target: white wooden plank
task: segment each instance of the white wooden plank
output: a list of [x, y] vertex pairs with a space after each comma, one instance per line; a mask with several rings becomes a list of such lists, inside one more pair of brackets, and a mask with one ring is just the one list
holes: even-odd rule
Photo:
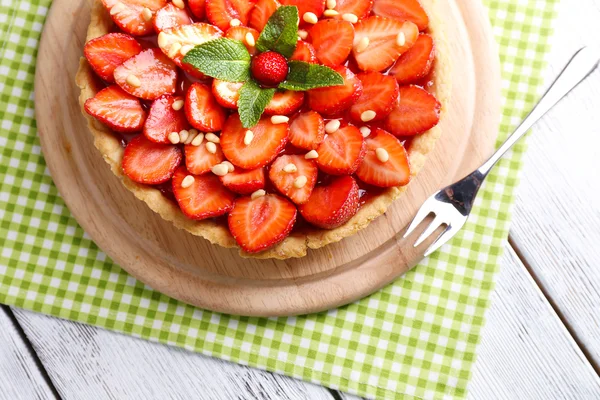
[[0, 307], [0, 400], [14, 400], [51, 399], [55, 398], [54, 394], [41, 373], [33, 357], [22, 338], [4, 309]]
[[[590, 78], [545, 118], [543, 122], [530, 138], [524, 173], [518, 194], [511, 236], [515, 245], [549, 298], [559, 311], [579, 342], [583, 345], [599, 370], [600, 360], [600, 255], [600, 72], [596, 71]], [[561, 2], [553, 45], [550, 74], [555, 77], [574, 50], [585, 44], [600, 45], [600, 0], [577, 0], [576, 5], [571, 1]]]
[[17, 317], [60, 394], [64, 399], [91, 399], [95, 400], [136, 398], [141, 399], [198, 399], [202, 400], [235, 399], [332, 400], [332, 395], [327, 389], [282, 376], [272, 374], [196, 354], [179, 349], [145, 341], [114, 333], [97, 328], [17, 309], [12, 309]]

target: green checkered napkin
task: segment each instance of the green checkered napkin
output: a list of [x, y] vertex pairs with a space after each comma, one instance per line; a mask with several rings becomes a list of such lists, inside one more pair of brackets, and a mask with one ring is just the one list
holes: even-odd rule
[[[203, 311], [164, 296], [132, 278], [105, 256], [82, 230], [66, 208], [53, 183], [41, 155], [34, 117], [33, 86], [37, 45], [51, 0], [0, 0], [0, 239], [4, 241], [0, 258], [0, 302], [106, 328], [298, 378], [368, 397], [447, 399], [465, 397], [467, 385], [503, 246], [507, 237], [511, 206], [524, 147], [520, 146], [495, 169], [478, 199], [476, 211], [465, 230], [449, 245], [392, 285], [357, 303], [328, 312], [304, 317], [263, 319], [238, 317]], [[533, 104], [539, 88], [557, 0], [485, 0], [500, 47], [503, 70], [504, 115], [499, 141], [505, 137]]]

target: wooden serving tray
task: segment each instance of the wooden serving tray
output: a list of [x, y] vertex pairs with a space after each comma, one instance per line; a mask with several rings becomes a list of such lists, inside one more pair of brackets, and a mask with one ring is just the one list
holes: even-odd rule
[[234, 250], [219, 247], [174, 227], [133, 196], [112, 173], [95, 147], [78, 103], [79, 90], [74, 79], [82, 52], [89, 20], [91, 1], [54, 0], [43, 33], [39, 52], [35, 85], [36, 116], [42, 147], [48, 167], [63, 198], [80, 225], [109, 256], [135, 277], [157, 290], [175, 298], [202, 308], [233, 314], [268, 316], [300, 314], [321, 311], [352, 302], [376, 291], [404, 273], [421, 260], [425, 245], [417, 251], [412, 247], [415, 237], [407, 241], [401, 239], [402, 233], [424, 200], [436, 190], [462, 177], [483, 162], [493, 149], [500, 117], [500, 84], [499, 63], [486, 11], [478, 1], [446, 0], [438, 1], [446, 23], [446, 33], [453, 61], [453, 91], [450, 109], [442, 123], [443, 135], [418, 178], [411, 183], [408, 192], [366, 229], [342, 242], [309, 252], [307, 257], [285, 261], [244, 259]]

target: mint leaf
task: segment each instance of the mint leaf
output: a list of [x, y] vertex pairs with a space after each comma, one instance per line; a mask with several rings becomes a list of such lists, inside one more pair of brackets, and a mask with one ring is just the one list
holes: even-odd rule
[[295, 50], [298, 38], [297, 36], [299, 19], [298, 8], [295, 6], [281, 6], [272, 15], [261, 33], [257, 42], [257, 49], [261, 52], [271, 50], [279, 53], [287, 58], [291, 57]]
[[240, 41], [224, 38], [219, 38], [202, 44], [189, 51], [183, 59], [184, 63], [189, 64], [206, 75], [211, 77], [230, 82], [244, 82], [250, 78], [250, 70], [251, 58], [244, 44]]
[[276, 89], [262, 89], [254, 80], [249, 80], [241, 87], [238, 103], [238, 110], [242, 124], [244, 128], [252, 128], [258, 123], [266, 107], [272, 99]]
[[344, 85], [344, 78], [338, 73], [332, 69], [328, 67], [316, 64], [312, 64], [300, 61], [289, 61], [289, 71], [286, 80], [279, 85], [279, 88], [296, 91], [303, 91], [317, 88]]

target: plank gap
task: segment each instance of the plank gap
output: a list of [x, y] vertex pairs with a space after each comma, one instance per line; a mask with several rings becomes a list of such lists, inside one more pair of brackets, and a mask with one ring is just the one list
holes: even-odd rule
[[57, 400], [61, 400], [62, 399], [57, 389], [52, 381], [50, 377], [31, 342], [27, 336], [25, 332], [12, 311], [11, 308], [5, 305], [0, 305], [0, 307], [5, 313], [11, 322], [26, 347], [29, 354], [32, 358], [35, 364], [52, 393]]
[[534, 269], [531, 265], [524, 253], [520, 250], [518, 243], [513, 238], [510, 233], [508, 239], [509, 244], [512, 248], [522, 263], [524, 267], [539, 288], [545, 298], [565, 327], [568, 332], [598, 376], [600, 377], [600, 364], [596, 361], [592, 355], [587, 349], [582, 340], [577, 333], [577, 331], [571, 324], [558, 305], [554, 300], [543, 283], [538, 277]]

